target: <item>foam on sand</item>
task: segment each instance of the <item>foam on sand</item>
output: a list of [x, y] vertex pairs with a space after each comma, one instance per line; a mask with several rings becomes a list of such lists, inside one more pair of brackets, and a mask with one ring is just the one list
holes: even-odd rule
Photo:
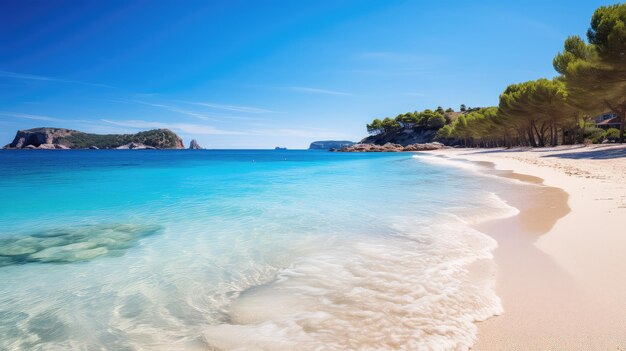
[[449, 167], [453, 167], [486, 177], [495, 179], [499, 179], [499, 181], [511, 182], [519, 184], [524, 184], [525, 182], [512, 178], [504, 178], [494, 174], [491, 169], [485, 167], [484, 163], [474, 162], [458, 157], [450, 157], [442, 155], [421, 154], [419, 155], [413, 155], [412, 158], [421, 162], [429, 164]]
[[220, 349], [241, 350], [343, 350], [347, 349], [388, 350], [466, 350], [475, 342], [477, 329], [474, 323], [502, 313], [500, 301], [494, 292], [494, 269], [491, 252], [496, 246], [495, 240], [450, 217], [433, 222], [425, 222], [402, 219], [395, 224], [396, 234], [383, 240], [374, 239], [361, 242], [344, 243], [329, 251], [297, 259], [291, 266], [281, 270], [274, 281], [244, 291], [229, 309], [230, 324], [223, 324], [204, 328], [204, 334], [209, 344]]

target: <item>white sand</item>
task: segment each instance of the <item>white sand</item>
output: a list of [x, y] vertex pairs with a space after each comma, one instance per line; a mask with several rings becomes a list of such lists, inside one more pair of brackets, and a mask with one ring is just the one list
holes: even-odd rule
[[524, 233], [520, 226], [508, 220], [483, 228], [498, 241], [500, 245], [495, 254], [498, 265], [497, 291], [503, 300], [505, 313], [480, 324], [479, 340], [473, 349], [482, 350], [626, 350], [626, 146], [608, 146], [575, 146], [535, 149], [449, 149], [432, 152], [455, 158], [493, 162], [497, 169], [541, 177], [546, 185], [563, 189], [569, 194], [568, 204], [572, 211], [560, 219], [545, 235], [535, 236]]

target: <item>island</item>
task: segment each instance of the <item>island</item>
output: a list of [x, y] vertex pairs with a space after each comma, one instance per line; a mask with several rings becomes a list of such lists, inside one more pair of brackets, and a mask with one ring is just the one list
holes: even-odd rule
[[355, 144], [355, 142], [349, 141], [340, 141], [330, 140], [327, 140], [323, 141], [315, 141], [310, 144], [309, 149], [310, 150], [321, 150], [340, 149], [342, 148], [351, 146]]
[[182, 149], [184, 148], [182, 139], [175, 133], [167, 129], [157, 129], [139, 132], [135, 134], [94, 134], [68, 129], [44, 127], [17, 131], [16, 135], [12, 143], [5, 146], [4, 149]]

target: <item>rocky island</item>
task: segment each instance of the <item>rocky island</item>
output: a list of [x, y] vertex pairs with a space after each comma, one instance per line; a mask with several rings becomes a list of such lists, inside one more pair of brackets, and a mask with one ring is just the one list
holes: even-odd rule
[[203, 149], [195, 139], [190, 140], [189, 149], [195, 150], [199, 150]]
[[178, 135], [167, 129], [157, 129], [145, 131], [134, 134], [98, 134], [86, 133], [74, 130], [59, 128], [48, 128], [44, 127], [18, 131], [12, 143], [5, 146], [4, 149], [180, 149], [184, 148], [182, 140]]

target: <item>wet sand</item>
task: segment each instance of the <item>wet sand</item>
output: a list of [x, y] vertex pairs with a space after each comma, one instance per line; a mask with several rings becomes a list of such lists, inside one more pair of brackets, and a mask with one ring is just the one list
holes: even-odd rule
[[488, 173], [518, 180], [529, 185], [514, 185], [498, 194], [511, 205], [519, 209], [520, 213], [516, 216], [480, 224], [477, 228], [495, 238], [499, 245], [494, 254], [497, 265], [497, 293], [502, 299], [505, 313], [479, 324], [478, 342], [473, 346], [474, 350], [626, 350], [626, 181], [626, 157], [621, 157], [626, 148], [618, 147], [565, 147], [553, 149], [537, 149], [530, 151], [453, 149], [433, 152], [437, 155], [479, 162]]

